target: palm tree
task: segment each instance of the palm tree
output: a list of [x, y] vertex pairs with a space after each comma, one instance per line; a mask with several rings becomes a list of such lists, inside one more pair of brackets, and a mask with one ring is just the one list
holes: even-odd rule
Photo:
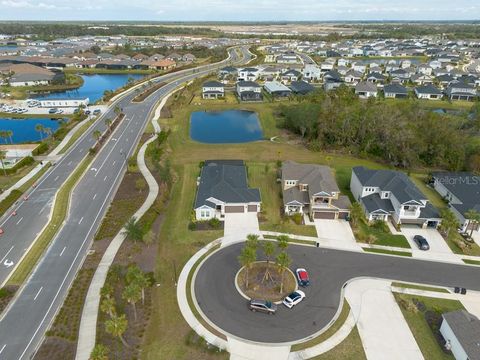
[[113, 121], [109, 118], [106, 118], [105, 121], [105, 125], [110, 129], [112, 122]]
[[444, 232], [446, 236], [447, 240], [448, 239], [451, 231], [456, 229], [459, 227], [459, 223], [456, 217], [453, 213], [453, 212], [447, 209], [445, 209], [441, 211], [441, 215], [442, 219], [440, 227]]
[[143, 241], [147, 246], [148, 248], [155, 240], [155, 233], [151, 230], [150, 230], [144, 235], [143, 240]]
[[269, 266], [270, 260], [272, 256], [275, 252], [275, 247], [272, 241], [265, 241], [263, 245], [263, 251], [267, 260], [267, 265], [265, 273], [262, 281], [266, 281], [271, 280], [271, 275], [269, 270]]
[[92, 135], [94, 139], [98, 142], [101, 136], [101, 132], [99, 130], [95, 130]]
[[140, 241], [142, 240], [143, 236], [143, 230], [141, 226], [136, 222], [136, 218], [132, 216], [124, 226], [124, 229], [126, 234], [128, 238], [135, 242]]
[[471, 228], [470, 237], [472, 237], [474, 228], [476, 224], [478, 224], [480, 221], [480, 214], [477, 210], [473, 209], [469, 209], [465, 214], [465, 217], [468, 221], [469, 219], [469, 225]]
[[121, 110], [119, 106], [117, 105], [116, 107], [115, 105], [114, 112], [117, 116], [118, 115], [120, 114]]
[[254, 234], [249, 234], [248, 236], [247, 234], [246, 245], [246, 246], [250, 247], [256, 251], [258, 247], [258, 242], [259, 236]]
[[12, 130], [7, 130], [6, 133], [7, 137], [10, 139], [10, 143], [13, 144], [13, 139], [12, 141], [13, 134], [14, 134]]
[[1, 150], [0, 151], [0, 163], [1, 163], [4, 174], [4, 176], [7, 176], [6, 169], [5, 170], [4, 160], [6, 156], [6, 152]]
[[140, 287], [141, 291], [142, 299], [142, 304], [144, 304], [144, 302], [145, 296], [144, 291], [146, 287], [150, 286], [150, 283], [148, 278], [142, 270], [136, 265], [133, 265], [128, 268], [126, 276], [127, 283], [131, 284], [135, 284]]
[[128, 343], [127, 343], [123, 337], [128, 325], [128, 321], [126, 318], [125, 314], [121, 314], [123, 315], [115, 315], [110, 319], [105, 322], [105, 331], [115, 337], [117, 337], [121, 340], [122, 344], [126, 347], [129, 347]]
[[363, 210], [360, 204], [361, 203], [356, 202], [351, 205], [350, 214], [351, 222], [353, 226], [357, 226], [359, 223], [359, 222], [363, 220], [364, 214]]
[[105, 313], [107, 313], [110, 317], [111, 318], [116, 314], [115, 299], [109, 295], [102, 300], [102, 301], [100, 305], [100, 310]]
[[6, 144], [9, 142], [7, 142], [8, 136], [8, 132], [4, 130], [1, 130], [0, 133], [0, 137], [3, 138]]
[[97, 344], [92, 351], [92, 352], [90, 355], [89, 360], [108, 360], [108, 356], [109, 350], [107, 347], [102, 344]]
[[51, 141], [52, 139], [52, 137], [53, 133], [51, 128], [49, 127], [45, 128], [44, 127], [44, 131], [48, 138], [49, 137]]
[[251, 248], [252, 247], [245, 246], [238, 257], [238, 260], [241, 265], [245, 267], [245, 286], [248, 290], [249, 282], [249, 270], [251, 266], [256, 260], [256, 253], [255, 249]]
[[43, 136], [44, 126], [41, 124], [36, 124], [35, 126], [35, 130], [40, 133], [41, 141], [43, 141]]
[[290, 240], [288, 236], [284, 235], [280, 235], [277, 239], [277, 245], [279, 249], [283, 252], [288, 248], [289, 242]]
[[136, 322], [137, 320], [136, 303], [140, 300], [142, 296], [141, 289], [135, 282], [132, 282], [132, 283], [126, 286], [122, 294], [122, 298], [132, 305], [134, 313], [134, 318]]
[[290, 257], [286, 252], [282, 251], [283, 252], [279, 253], [276, 259], [276, 263], [279, 267], [281, 272], [281, 280], [280, 293], [284, 292], [283, 291], [284, 279], [284, 275], [286, 270], [290, 265], [292, 261]]

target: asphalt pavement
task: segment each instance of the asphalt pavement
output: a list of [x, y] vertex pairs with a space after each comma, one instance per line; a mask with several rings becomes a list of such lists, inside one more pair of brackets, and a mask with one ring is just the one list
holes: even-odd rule
[[201, 311], [216, 325], [231, 335], [248, 340], [269, 343], [291, 342], [308, 337], [324, 328], [331, 320], [339, 308], [342, 287], [349, 280], [360, 277], [369, 277], [421, 283], [449, 287], [459, 286], [474, 290], [480, 290], [480, 268], [474, 266], [458, 265], [405, 258], [317, 248], [295, 245], [289, 245], [288, 252], [292, 259], [291, 269], [302, 267], [306, 268], [310, 275], [311, 285], [304, 289], [307, 298], [291, 309], [279, 304], [277, 313], [272, 316], [261, 313], [254, 313], [247, 309], [247, 301], [238, 292], [234, 284], [235, 275], [240, 268], [237, 258], [243, 245], [240, 243], [223, 248], [209, 257], [199, 269], [194, 284], [195, 295]]
[[[169, 74], [156, 78], [153, 82], [169, 82], [141, 103], [132, 103], [135, 92], [122, 97], [93, 125], [38, 183], [36, 187], [29, 192], [27, 200], [21, 200], [15, 207], [17, 215], [12, 217], [10, 211], [0, 222], [4, 232], [0, 240], [0, 283], [4, 282], [47, 223], [56, 191], [85, 156], [94, 142], [92, 134], [97, 130], [104, 131], [106, 126], [103, 119], [114, 117], [113, 109], [116, 104], [122, 108], [126, 116], [115, 130], [110, 139], [102, 148], [87, 172], [73, 191], [70, 209], [67, 219], [50, 246], [17, 297], [0, 321], [0, 359], [28, 359], [33, 357], [56, 313], [61, 306], [71, 284], [86, 255], [96, 231], [98, 229], [126, 169], [126, 159], [131, 156], [148, 121], [150, 113], [160, 99], [184, 82], [203, 76], [220, 67], [225, 66], [226, 62]], [[247, 48], [242, 47], [243, 56], [239, 59], [235, 51], [230, 51], [231, 57], [227, 63], [242, 62], [250, 57]]]

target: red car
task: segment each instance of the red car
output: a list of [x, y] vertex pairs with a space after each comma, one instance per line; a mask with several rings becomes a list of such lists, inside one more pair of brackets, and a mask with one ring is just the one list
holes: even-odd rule
[[305, 287], [310, 285], [309, 276], [307, 271], [303, 268], [299, 268], [297, 269], [296, 270], [296, 275], [299, 286]]

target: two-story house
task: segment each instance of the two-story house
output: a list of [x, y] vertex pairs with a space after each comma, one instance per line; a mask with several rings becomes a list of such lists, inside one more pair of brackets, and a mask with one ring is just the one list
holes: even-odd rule
[[350, 202], [347, 196], [340, 195], [340, 191], [330, 168], [326, 166], [307, 164], [302, 164], [291, 161], [285, 161], [282, 165], [282, 177], [281, 181], [283, 196], [285, 214], [290, 215], [297, 213], [306, 214], [315, 219], [345, 219], [349, 214], [350, 210]]
[[214, 99], [223, 98], [225, 95], [224, 85], [220, 82], [216, 81], [208, 81], [203, 84], [202, 89], [202, 98], [205, 99]]
[[479, 224], [468, 220], [466, 214], [470, 210], [475, 210], [480, 213], [480, 177], [468, 172], [434, 172], [432, 175], [432, 182], [434, 189], [449, 203], [449, 208], [455, 215], [460, 225], [460, 231], [465, 232], [473, 230], [479, 230]]
[[429, 203], [427, 198], [426, 198], [404, 172], [389, 170], [373, 170], [361, 166], [357, 166], [352, 169], [350, 188], [355, 199], [360, 203], [364, 210], [368, 221], [390, 221], [396, 225], [408, 224], [421, 226], [422, 228], [429, 227], [436, 228], [439, 224], [441, 220], [437, 210]]
[[239, 81], [236, 85], [236, 90], [238, 98], [242, 101], [260, 101], [263, 99], [262, 94], [262, 90], [261, 86], [257, 83], [252, 81]]
[[260, 75], [260, 73], [259, 69], [252, 67], [248, 67], [239, 70], [237, 80], [240, 81], [256, 81]]
[[459, 83], [451, 83], [448, 87], [446, 91], [446, 95], [448, 96], [449, 100], [460, 100], [471, 101], [477, 99], [478, 95], [476, 88], [473, 86], [468, 84], [457, 82]]

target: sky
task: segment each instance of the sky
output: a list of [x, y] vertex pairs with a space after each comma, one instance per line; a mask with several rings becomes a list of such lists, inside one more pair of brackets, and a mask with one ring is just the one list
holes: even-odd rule
[[214, 0], [48, 0], [0, 0], [0, 20], [127, 20], [172, 21], [322, 21], [349, 20], [480, 20], [480, 0], [402, 0], [398, 1], [380, 0]]

